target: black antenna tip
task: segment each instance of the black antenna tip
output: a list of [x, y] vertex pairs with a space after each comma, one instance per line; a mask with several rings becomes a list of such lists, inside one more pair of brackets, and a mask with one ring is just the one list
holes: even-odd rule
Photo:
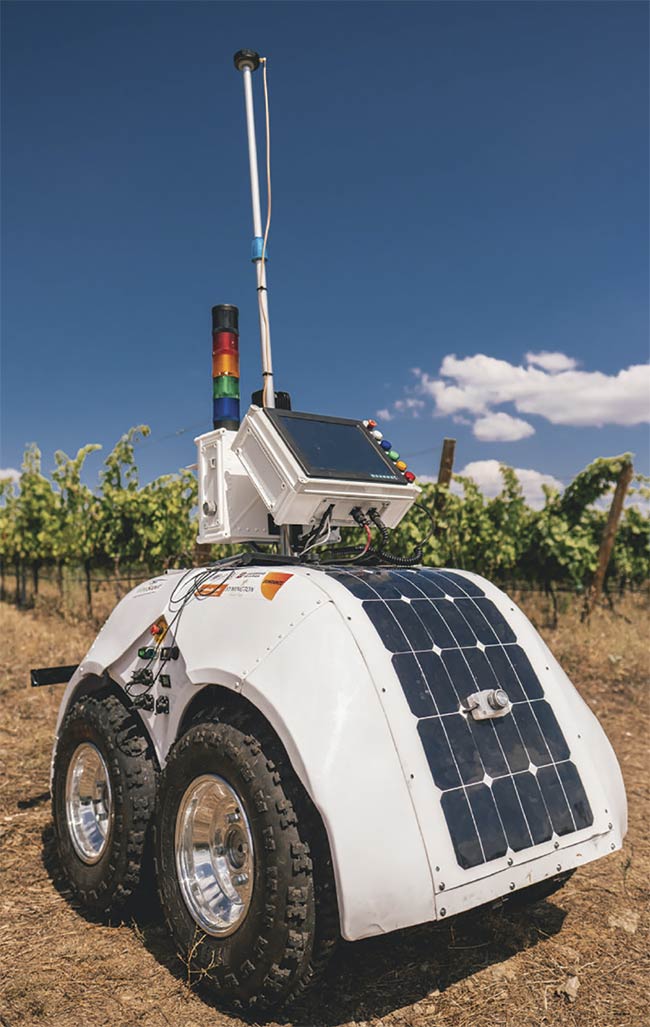
[[235, 53], [233, 58], [235, 67], [238, 71], [242, 71], [247, 68], [252, 71], [256, 71], [260, 63], [260, 55], [256, 52], [248, 49], [244, 49]]

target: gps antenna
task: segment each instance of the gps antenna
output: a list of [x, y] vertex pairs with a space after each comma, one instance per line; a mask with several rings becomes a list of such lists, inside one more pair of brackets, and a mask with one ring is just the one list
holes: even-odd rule
[[[273, 377], [266, 277], [266, 235], [263, 235], [262, 226], [253, 94], [252, 87], [252, 74], [265, 59], [252, 50], [240, 50], [234, 56], [235, 67], [243, 77], [249, 157], [253, 225], [252, 259], [256, 270], [258, 303], [260, 327], [263, 382], [263, 407], [275, 407], [275, 398]], [[268, 120], [267, 122], [267, 148], [268, 146]]]

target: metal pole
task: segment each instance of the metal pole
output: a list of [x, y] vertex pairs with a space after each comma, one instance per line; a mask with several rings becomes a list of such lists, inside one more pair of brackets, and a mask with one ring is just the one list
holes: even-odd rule
[[[254, 239], [252, 255], [256, 270], [258, 306], [260, 329], [263, 384], [263, 407], [275, 407], [275, 394], [272, 364], [266, 269], [266, 253], [262, 260], [263, 242], [257, 150], [252, 83], [252, 73], [259, 67], [260, 57], [255, 51], [241, 50], [234, 55], [235, 66], [243, 75], [251, 188]], [[279, 550], [284, 555], [292, 555], [290, 526], [284, 525], [280, 527]]]
[[263, 239], [256, 137], [252, 83], [252, 73], [259, 67], [260, 59], [257, 53], [247, 50], [242, 50], [235, 54], [234, 61], [236, 69], [241, 71], [243, 76], [249, 158], [254, 239], [253, 244], [253, 260], [256, 270], [258, 306], [260, 329], [263, 382], [263, 403], [265, 407], [275, 407], [275, 397], [273, 377], [266, 271], [266, 256], [262, 260], [262, 249]]

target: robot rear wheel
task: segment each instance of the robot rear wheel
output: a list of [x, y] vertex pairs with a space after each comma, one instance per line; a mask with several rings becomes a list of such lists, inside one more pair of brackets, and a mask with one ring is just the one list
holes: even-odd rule
[[212, 988], [223, 1002], [237, 1008], [263, 1009], [289, 1002], [313, 982], [335, 945], [338, 924], [329, 857], [316, 822], [299, 793], [296, 779], [261, 722], [224, 723], [208, 717], [191, 727], [172, 748], [162, 777], [155, 829], [155, 855], [161, 904], [180, 956], [187, 965], [189, 979]]

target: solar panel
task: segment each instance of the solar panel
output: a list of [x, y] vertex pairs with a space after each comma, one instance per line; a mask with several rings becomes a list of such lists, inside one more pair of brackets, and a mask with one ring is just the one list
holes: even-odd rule
[[[435, 784], [442, 793], [441, 804], [459, 866], [469, 868], [580, 830], [593, 824], [592, 810], [566, 740], [529, 659], [503, 615], [477, 584], [458, 572], [417, 569], [332, 569], [326, 571], [360, 600], [384, 647], [391, 653], [392, 662], [411, 712], [417, 720], [417, 730]], [[468, 696], [481, 690], [503, 688], [513, 706], [509, 714], [477, 721], [466, 710]]]

